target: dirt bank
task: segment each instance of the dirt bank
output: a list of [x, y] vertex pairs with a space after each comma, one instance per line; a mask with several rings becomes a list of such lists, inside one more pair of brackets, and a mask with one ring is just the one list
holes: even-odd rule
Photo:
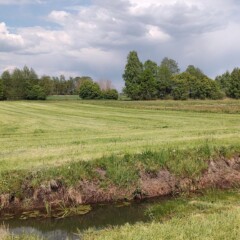
[[[202, 172], [199, 176], [194, 178], [177, 176], [173, 174], [166, 169], [162, 169], [158, 172], [154, 172], [141, 171], [139, 175], [139, 179], [137, 183], [129, 187], [123, 188], [112, 184], [106, 187], [102, 186], [101, 180], [88, 181], [90, 180], [81, 181], [74, 187], [65, 187], [60, 178], [44, 182], [34, 190], [27, 178], [21, 186], [22, 197], [17, 197], [14, 193], [10, 194], [2, 194], [0, 197], [1, 212], [7, 209], [14, 209], [21, 210], [38, 209], [45, 206], [46, 202], [53, 207], [58, 205], [63, 202], [67, 205], [75, 204], [87, 204], [105, 202], [111, 202], [115, 201], [139, 199], [164, 196], [184, 192], [193, 192], [209, 188], [216, 188], [227, 189], [233, 187], [238, 187], [240, 184], [240, 156], [238, 155], [230, 159], [222, 158], [208, 161], [208, 168]], [[101, 175], [101, 178], [106, 180], [106, 174], [104, 170], [100, 169], [96, 169], [96, 172]]]

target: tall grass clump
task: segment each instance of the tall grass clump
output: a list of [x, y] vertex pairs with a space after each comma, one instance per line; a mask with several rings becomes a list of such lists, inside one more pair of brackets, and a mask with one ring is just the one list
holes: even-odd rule
[[113, 184], [123, 187], [126, 187], [130, 185], [135, 183], [138, 179], [138, 173], [137, 169], [133, 167], [135, 165], [134, 158], [132, 155], [127, 154], [122, 157], [112, 155], [112, 156], [104, 158], [102, 158], [98, 161], [94, 163], [95, 167], [99, 167], [104, 170], [106, 171], [106, 178], [110, 180]]

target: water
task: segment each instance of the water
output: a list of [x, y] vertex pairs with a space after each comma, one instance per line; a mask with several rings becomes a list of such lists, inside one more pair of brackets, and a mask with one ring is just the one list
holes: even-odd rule
[[[62, 219], [34, 219], [24, 220], [14, 219], [3, 222], [9, 229], [11, 233], [18, 235], [24, 233], [28, 233], [37, 235], [49, 240], [67, 240], [65, 239], [74, 240], [80, 237], [75, 234], [90, 228], [98, 229], [102, 229], [111, 226], [118, 226], [123, 225], [127, 223], [133, 224], [137, 222], [146, 222], [150, 220], [149, 217], [144, 214], [145, 210], [153, 201], [153, 200], [149, 201], [141, 202], [137, 203], [133, 203], [129, 205], [119, 204], [111, 205], [93, 206], [92, 211], [87, 214], [82, 216], [78, 216], [70, 217]], [[159, 202], [164, 200], [158, 200]]]

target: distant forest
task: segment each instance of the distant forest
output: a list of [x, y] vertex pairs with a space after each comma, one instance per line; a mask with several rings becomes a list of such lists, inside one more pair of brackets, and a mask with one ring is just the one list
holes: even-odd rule
[[98, 82], [94, 82], [92, 78], [87, 76], [71, 78], [67, 79], [62, 75], [59, 77], [52, 77], [45, 75], [39, 78], [35, 71], [31, 68], [26, 66], [22, 69], [17, 69], [17, 68], [12, 71], [4, 71], [0, 78], [0, 100], [45, 100], [47, 96], [52, 95], [78, 95], [84, 99], [118, 99], [118, 94], [117, 90], [113, 88], [111, 81], [107, 80], [103, 80]]
[[[191, 99], [222, 99], [226, 97], [240, 99], [240, 68], [234, 68], [232, 72], [227, 71], [223, 75], [217, 76], [215, 80], [211, 79], [198, 68], [190, 64], [184, 72], [180, 72], [178, 64], [174, 59], [164, 58], [159, 65], [156, 62], [149, 60], [143, 63], [139, 59], [136, 51], [131, 51], [128, 55], [123, 77], [125, 84], [123, 92], [127, 97], [133, 100], [143, 100], [166, 99], [182, 100]], [[92, 78], [87, 76], [66, 79], [64, 75], [57, 77], [52, 77], [45, 75], [39, 78], [34, 70], [26, 66], [22, 69], [17, 68], [12, 71], [4, 71], [0, 78], [0, 100], [45, 100], [48, 95], [78, 95], [83, 99], [113, 99], [117, 100], [119, 95], [117, 91], [109, 80], [94, 82]]]

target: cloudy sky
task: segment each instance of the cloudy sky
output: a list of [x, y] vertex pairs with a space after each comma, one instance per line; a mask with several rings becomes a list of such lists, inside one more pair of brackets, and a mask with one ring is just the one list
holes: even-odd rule
[[183, 71], [189, 64], [193, 64], [200, 68], [207, 74], [212, 77], [236, 66], [240, 66], [240, 0], [234, 0], [107, 0], [0, 0], [0, 72], [8, 68], [28, 66], [34, 68], [39, 75], [46, 74], [53, 75], [80, 76], [87, 75], [91, 76], [96, 80], [108, 79], [113, 81], [115, 86], [119, 89], [123, 86], [122, 76], [128, 52], [133, 49], [137, 51], [142, 62], [151, 58], [159, 64], [164, 56], [175, 59]]

